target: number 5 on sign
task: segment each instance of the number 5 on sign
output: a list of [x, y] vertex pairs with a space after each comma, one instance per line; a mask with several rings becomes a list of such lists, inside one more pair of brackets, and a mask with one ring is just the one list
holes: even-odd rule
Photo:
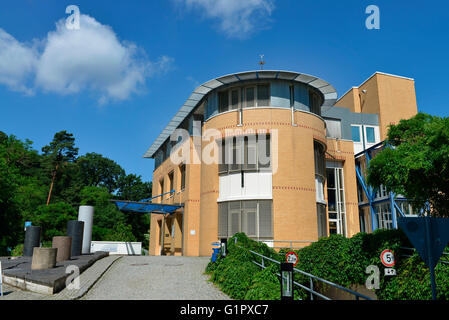
[[395, 264], [395, 259], [394, 254], [391, 250], [387, 249], [381, 252], [380, 258], [383, 265], [389, 268], [393, 267]]

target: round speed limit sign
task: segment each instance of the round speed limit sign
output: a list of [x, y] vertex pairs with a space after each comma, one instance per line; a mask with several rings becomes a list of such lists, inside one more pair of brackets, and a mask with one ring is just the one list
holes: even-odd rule
[[384, 266], [392, 268], [395, 264], [395, 259], [394, 255], [392, 251], [388, 249], [387, 249], [383, 251], [382, 252], [380, 256], [381, 261]]
[[288, 263], [292, 263], [295, 267], [298, 262], [299, 262], [298, 255], [294, 252], [290, 252], [286, 254], [286, 262]]

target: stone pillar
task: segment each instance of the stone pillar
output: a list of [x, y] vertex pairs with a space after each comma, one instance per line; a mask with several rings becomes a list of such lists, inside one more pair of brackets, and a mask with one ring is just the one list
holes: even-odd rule
[[94, 211], [94, 207], [90, 206], [80, 206], [79, 209], [78, 221], [83, 221], [84, 223], [83, 239], [82, 248], [82, 254], [90, 254], [92, 235], [93, 219]]
[[33, 249], [36, 247], [40, 247], [40, 243], [41, 227], [35, 226], [28, 226], [26, 229], [24, 245], [23, 254], [23, 256], [29, 257], [33, 256]]
[[83, 221], [71, 220], [73, 221], [68, 221], [67, 226], [67, 236], [68, 236], [72, 238], [71, 249], [71, 257], [80, 256], [81, 256], [82, 252], [83, 237], [84, 231], [84, 223]]
[[57, 251], [56, 262], [60, 262], [70, 260], [71, 256], [71, 250], [72, 238], [67, 236], [54, 236], [53, 239], [52, 244], [52, 248], [57, 248], [58, 250]]
[[54, 268], [56, 266], [57, 248], [39, 248], [35, 247], [33, 251], [32, 263], [31, 270], [41, 270]]

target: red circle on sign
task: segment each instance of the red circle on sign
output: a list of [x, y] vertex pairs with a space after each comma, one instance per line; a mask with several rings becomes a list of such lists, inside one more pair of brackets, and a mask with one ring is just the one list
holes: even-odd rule
[[380, 258], [383, 265], [387, 267], [393, 267], [395, 264], [395, 259], [394, 254], [391, 250], [387, 249], [381, 252]]
[[295, 261], [297, 262], [293, 263], [294, 266], [296, 266], [299, 261], [298, 255], [294, 252], [290, 252], [286, 254], [286, 261], [287, 263], [291, 263], [293, 262], [289, 261], [289, 257], [293, 255], [295, 257]]

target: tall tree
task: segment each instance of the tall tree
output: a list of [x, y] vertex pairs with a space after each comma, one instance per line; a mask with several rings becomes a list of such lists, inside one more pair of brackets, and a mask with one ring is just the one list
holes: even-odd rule
[[53, 141], [48, 145], [43, 147], [42, 150], [45, 159], [52, 169], [52, 176], [50, 188], [48, 195], [47, 202], [47, 206], [50, 202], [51, 196], [55, 180], [59, 169], [67, 162], [74, 162], [78, 153], [78, 148], [75, 147], [75, 139], [72, 134], [64, 130], [64, 131], [57, 132], [54, 136]]
[[386, 142], [392, 148], [385, 148], [371, 161], [368, 170], [368, 183], [374, 186], [384, 185], [388, 190], [402, 195], [411, 200], [415, 208], [422, 208], [429, 214], [436, 216], [449, 216], [449, 119], [420, 113], [413, 118], [406, 120], [401, 120], [399, 124], [390, 126]]
[[80, 170], [80, 175], [81, 181], [85, 186], [106, 187], [109, 193], [116, 191], [119, 186], [119, 181], [122, 176], [125, 176], [125, 172], [123, 168], [114, 161], [96, 153], [87, 153], [87, 154], [78, 158], [76, 163]]

